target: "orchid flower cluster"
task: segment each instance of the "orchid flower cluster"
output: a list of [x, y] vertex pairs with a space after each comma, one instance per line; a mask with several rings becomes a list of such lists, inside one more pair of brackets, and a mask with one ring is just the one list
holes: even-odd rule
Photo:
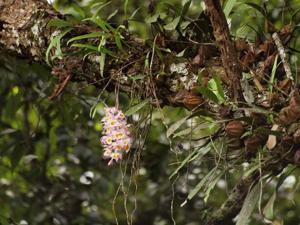
[[130, 150], [131, 143], [131, 139], [130, 134], [124, 113], [115, 107], [104, 107], [105, 112], [105, 116], [103, 117], [101, 121], [103, 124], [103, 135], [101, 138], [101, 142], [104, 148], [104, 153], [103, 155], [105, 159], [110, 159], [107, 165], [111, 165], [115, 162], [113, 161], [117, 162], [121, 160], [124, 154]]

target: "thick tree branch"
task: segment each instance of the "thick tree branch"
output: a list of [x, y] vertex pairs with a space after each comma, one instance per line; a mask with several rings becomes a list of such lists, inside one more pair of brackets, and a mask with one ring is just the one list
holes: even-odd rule
[[279, 160], [275, 157], [272, 159], [261, 168], [261, 174], [257, 171], [245, 178], [242, 178], [236, 186], [232, 190], [230, 194], [227, 199], [221, 207], [221, 208], [213, 212], [208, 218], [205, 225], [217, 225], [232, 224], [233, 219], [240, 211], [243, 205], [243, 202], [251, 188], [255, 186], [256, 183], [260, 181], [265, 175], [270, 175], [275, 176], [279, 174], [287, 165], [288, 161], [284, 159]]
[[[243, 68], [246, 72], [255, 71], [256, 67], [263, 64], [260, 75], [252, 79], [260, 80], [270, 68], [276, 53], [272, 41], [264, 43], [264, 49], [255, 50], [258, 46], [250, 46], [245, 43], [236, 48], [237, 43], [232, 41], [225, 17], [218, 0], [205, 0], [207, 11], [211, 21], [217, 45], [221, 53], [209, 61], [209, 57], [200, 57], [208, 62], [201, 62], [205, 67], [194, 68], [191, 62], [195, 56], [188, 58], [179, 58], [171, 54], [165, 56], [163, 61], [155, 55], [155, 45], [159, 45], [158, 41], [149, 45], [140, 41], [128, 33], [123, 33], [125, 53], [119, 51], [117, 56], [107, 58], [104, 70], [104, 78], [99, 74], [99, 55], [93, 54], [85, 58], [77, 48], [66, 46], [66, 40], [74, 36], [100, 30], [89, 24], [81, 24], [74, 26], [71, 32], [62, 40], [65, 56], [60, 60], [54, 59], [52, 73], [59, 78], [60, 84], [52, 97], [55, 97], [61, 93], [69, 80], [76, 81], [85, 81], [102, 89], [105, 87], [112, 88], [117, 85], [124, 91], [129, 93], [134, 91], [140, 93], [141, 97], [148, 98], [161, 104], [182, 105], [190, 109], [200, 106], [220, 118], [234, 119], [234, 114], [228, 106], [217, 105], [209, 99], [199, 93], [195, 93], [191, 90], [200, 83], [204, 86], [216, 73], [220, 76], [224, 88], [227, 94], [244, 103], [242, 98], [243, 92], [240, 83], [242, 69], [239, 60], [244, 64]], [[0, 1], [0, 42], [2, 48], [20, 56], [44, 63], [46, 51], [53, 37], [62, 32], [62, 29], [46, 26], [52, 18], [64, 17], [53, 11], [45, 1], [37, 0], [12, 0]], [[221, 209], [215, 212], [206, 224], [211, 225], [224, 224], [224, 221], [231, 221], [241, 208], [244, 199], [252, 183], [257, 181], [258, 177], [257, 173], [248, 178], [241, 180]], [[278, 112], [280, 120], [280, 125], [284, 128], [299, 119], [300, 105], [299, 96], [295, 95], [290, 102], [281, 101], [282, 112]], [[199, 83], [197, 74], [200, 69], [205, 76]], [[273, 125], [263, 122], [259, 125], [268, 130]], [[292, 91], [285, 82], [284, 89], [279, 94]], [[108, 43], [110, 49], [117, 52], [117, 47], [113, 44]], [[250, 122], [251, 126], [256, 123], [254, 116]], [[273, 168], [266, 167], [266, 171], [273, 172]], [[261, 106], [259, 101], [251, 103]], [[245, 57], [244, 52], [253, 58]], [[282, 137], [277, 143], [284, 142]], [[222, 68], [218, 62], [222, 60]], [[144, 75], [137, 79], [136, 75]], [[265, 110], [273, 110], [271, 106]], [[148, 58], [154, 59], [149, 63]], [[152, 66], [145, 67], [147, 63]], [[292, 133], [284, 136], [290, 137]], [[287, 124], [286, 114], [289, 119]], [[288, 29], [285, 33], [291, 33]]]
[[230, 33], [227, 23], [227, 21], [222, 8], [219, 0], [205, 0], [206, 10], [210, 18], [212, 25], [215, 39], [221, 52], [221, 57], [223, 66], [227, 75], [230, 87], [234, 90], [234, 97], [236, 101], [241, 97], [240, 92], [241, 94], [241, 88], [239, 80], [240, 80], [242, 76], [241, 72], [241, 68], [238, 61], [237, 52], [234, 44], [231, 40]]
[[[100, 30], [98, 28], [89, 24], [74, 25], [72, 30], [62, 42], [62, 46], [65, 57], [61, 60], [54, 60], [53, 74], [58, 77], [60, 83], [52, 97], [55, 97], [60, 94], [67, 83], [69, 79], [73, 81], [84, 81], [102, 88], [109, 82], [108, 88], [113, 88], [118, 83], [123, 91], [130, 92], [134, 90], [143, 92], [150, 97], [154, 98], [151, 94], [150, 86], [157, 88], [158, 98], [160, 104], [166, 104], [181, 105], [188, 101], [192, 95], [193, 105], [203, 103], [203, 99], [199, 96], [189, 93], [190, 89], [197, 83], [196, 75], [191, 73], [192, 70], [187, 59], [180, 59], [178, 64], [181, 68], [177, 68], [170, 58], [164, 66], [164, 71], [161, 70], [160, 62], [158, 57], [153, 57], [152, 67], [145, 70], [144, 66], [147, 55], [152, 52], [152, 46], [148, 46], [143, 42], [131, 35], [124, 33], [125, 39], [122, 41], [128, 46], [125, 53], [118, 54], [117, 58], [107, 56], [104, 72], [105, 78], [101, 77], [99, 71], [99, 56], [94, 54], [90, 55], [84, 59], [82, 54], [74, 55], [74, 52], [80, 52], [77, 48], [66, 46], [66, 40], [77, 35], [84, 34]], [[15, 0], [6, 2], [1, 4], [0, 13], [0, 20], [1, 24], [0, 33], [0, 41], [2, 48], [16, 54], [39, 62], [44, 63], [46, 51], [53, 38], [63, 31], [59, 28], [46, 26], [50, 20], [56, 18], [64, 18], [60, 14], [53, 11], [45, 1], [35, 0]], [[130, 78], [144, 73], [153, 75], [155, 79], [151, 79], [147, 76], [143, 79], [135, 80]], [[159, 76], [163, 72], [169, 73], [173, 76]], [[117, 46], [111, 45], [112, 50], [118, 51]], [[154, 85], [149, 85], [149, 82], [154, 82]], [[172, 72], [171, 65], [174, 68]]]

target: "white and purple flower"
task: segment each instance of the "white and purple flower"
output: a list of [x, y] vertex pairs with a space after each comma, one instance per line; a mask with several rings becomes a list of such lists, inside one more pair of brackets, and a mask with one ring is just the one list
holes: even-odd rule
[[111, 165], [115, 162], [113, 161], [117, 162], [121, 160], [124, 154], [130, 150], [132, 140], [131, 139], [130, 134], [126, 120], [126, 118], [123, 112], [114, 107], [107, 107], [103, 110], [105, 110], [105, 115], [101, 121], [103, 125], [103, 135], [101, 138], [101, 142], [104, 148], [103, 158], [110, 159], [107, 165]]

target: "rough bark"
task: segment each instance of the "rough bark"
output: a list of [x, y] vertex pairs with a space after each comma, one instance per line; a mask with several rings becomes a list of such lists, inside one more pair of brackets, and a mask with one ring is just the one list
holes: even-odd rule
[[[148, 94], [154, 98], [152, 94], [153, 91], [148, 89], [150, 82], [154, 82], [154, 87], [158, 89], [157, 93], [160, 104], [181, 104], [185, 102], [185, 97], [182, 93], [189, 93], [182, 91], [177, 97], [178, 87], [182, 86], [189, 91], [195, 82], [195, 75], [185, 71], [190, 70], [188, 60], [182, 60], [183, 72], [172, 72], [178, 74], [167, 81], [165, 77], [159, 75], [161, 69], [155, 56], [150, 71], [145, 71], [143, 67], [146, 56], [148, 52], [151, 48], [138, 39], [128, 34], [123, 34], [126, 38], [125, 42], [131, 45], [125, 50], [129, 53], [115, 58], [109, 58], [106, 62], [104, 74], [104, 79], [99, 75], [99, 57], [95, 55], [91, 55], [84, 60], [83, 55], [77, 56], [71, 56], [67, 54], [62, 60], [56, 60], [53, 63], [53, 74], [59, 78], [59, 84], [56, 89], [51, 98], [58, 96], [66, 85], [69, 80], [78, 81], [85, 81], [102, 89], [110, 81], [107, 88], [113, 88], [116, 84], [120, 85], [121, 90], [128, 92], [137, 89]], [[19, 0], [15, 0], [1, 3], [0, 14], [1, 29], [0, 30], [0, 41], [3, 50], [8, 50], [12, 53], [34, 60], [41, 63], [45, 63], [45, 54], [52, 38], [62, 32], [62, 29], [47, 26], [50, 20], [58, 17], [63, 18], [62, 16], [52, 10], [45, 1], [29, 0], [25, 1]], [[84, 24], [75, 26], [67, 37], [70, 37], [95, 31], [99, 31], [97, 27]], [[130, 78], [145, 72], [154, 76], [154, 79], [145, 78], [137, 82], [132, 82]], [[62, 51], [68, 53], [76, 51], [75, 48], [64, 46]], [[171, 73], [169, 69], [171, 62], [166, 66], [169, 74]], [[202, 101], [199, 97], [196, 97], [198, 103]], [[180, 76], [185, 78], [179, 81]]]
[[285, 160], [279, 161], [275, 159], [271, 160], [261, 168], [262, 173], [256, 172], [249, 176], [240, 180], [232, 190], [226, 201], [223, 204], [220, 209], [213, 212], [208, 218], [205, 224], [208, 225], [217, 225], [232, 224], [232, 221], [240, 211], [243, 204], [243, 202], [251, 188], [255, 186], [256, 183], [260, 181], [260, 179], [266, 175], [270, 175], [274, 176], [278, 175], [287, 165], [289, 163]]
[[[104, 71], [105, 76], [102, 78], [99, 73], [99, 57], [92, 55], [83, 60], [82, 54], [78, 56], [69, 54], [61, 60], [53, 60], [53, 74], [59, 78], [59, 84], [52, 97], [57, 97], [63, 90], [69, 81], [83, 81], [93, 84], [101, 89], [119, 87], [124, 91], [129, 93], [135, 91], [159, 104], [183, 105], [191, 109], [197, 106], [212, 111], [217, 118], [234, 118], [232, 112], [228, 112], [227, 107], [220, 106], [216, 108], [211, 107], [211, 102], [192, 90], [197, 83], [192, 63], [193, 57], [184, 59], [176, 58], [177, 66], [173, 64], [174, 58], [167, 55], [163, 67], [158, 57], [153, 56], [149, 68], [144, 68], [145, 60], [147, 55], [155, 54], [152, 47], [140, 41], [132, 35], [125, 33], [126, 54], [121, 53], [115, 58], [110, 57], [107, 61]], [[52, 38], [59, 33], [62, 29], [46, 26], [52, 18], [63, 18], [63, 16], [53, 11], [45, 1], [37, 0], [0, 0], [0, 40], [2, 51], [7, 51], [45, 64], [45, 55]], [[239, 81], [241, 77], [240, 52], [247, 50], [247, 47], [238, 49], [231, 39], [225, 16], [218, 0], [205, 0], [207, 10], [214, 32], [214, 36], [221, 55], [212, 61], [222, 61], [223, 67], [208, 62], [203, 69], [208, 74], [205, 81], [218, 71], [223, 81], [223, 85], [230, 97], [234, 96], [235, 100], [243, 101], [242, 96], [242, 89]], [[237, 184], [232, 193], [221, 209], [217, 211], [208, 219], [207, 224], [211, 225], [222, 224], [232, 220], [240, 210], [244, 199], [252, 183], [258, 181], [259, 175], [255, 174], [247, 179], [243, 179]], [[67, 38], [97, 30], [98, 29], [88, 24], [83, 24], [74, 27]], [[291, 111], [290, 108], [300, 107], [300, 103], [292, 99], [290, 103], [285, 103], [282, 114], [298, 114], [298, 111]], [[248, 59], [244, 61], [256, 69], [257, 60], [255, 54], [262, 54], [260, 50], [258, 53], [252, 52], [254, 59]], [[282, 140], [274, 152], [281, 157], [280, 153], [286, 140]], [[66, 54], [77, 50], [73, 47], [69, 47], [65, 44], [63, 50]], [[148, 75], [136, 81], [131, 78], [140, 74]], [[274, 168], [266, 166], [265, 172], [273, 173]], [[271, 46], [267, 51], [273, 53], [272, 42], [266, 42]], [[170, 74], [172, 76], [161, 76], [161, 72]], [[272, 63], [266, 63], [262, 69], [264, 71], [268, 64], [272, 65]], [[112, 50], [117, 50], [116, 46], [111, 45]], [[273, 161], [267, 165], [273, 165]], [[293, 115], [288, 116], [293, 119]]]
[[226, 18], [224, 14], [219, 0], [204, 0], [207, 8], [206, 10], [210, 18], [212, 25], [215, 39], [221, 52], [221, 57], [223, 66], [225, 70], [229, 83], [229, 85], [233, 91], [234, 99], [237, 100], [241, 98], [241, 89], [239, 80], [242, 78], [241, 69], [240, 65], [238, 61], [237, 52], [234, 43], [231, 39], [230, 32], [228, 27]]

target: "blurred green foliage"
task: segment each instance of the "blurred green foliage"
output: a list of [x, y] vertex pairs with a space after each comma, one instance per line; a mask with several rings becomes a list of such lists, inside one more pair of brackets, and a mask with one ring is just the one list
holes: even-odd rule
[[[215, 150], [204, 154], [194, 151], [187, 135], [192, 123], [203, 123], [203, 128], [192, 134], [199, 138], [212, 134], [217, 130], [219, 125], [208, 119], [189, 118], [190, 113], [180, 108], [164, 107], [163, 113], [148, 106], [143, 106], [129, 118], [135, 129], [134, 134], [138, 143], [125, 160], [119, 165], [108, 167], [102, 157], [102, 148], [100, 144], [101, 128], [100, 120], [103, 115], [103, 102], [98, 100], [98, 96], [101, 91], [91, 85], [83, 84], [70, 84], [59, 99], [51, 101], [47, 98], [54, 89], [54, 78], [51, 79], [50, 68], [10, 56], [6, 52], [1, 52], [0, 61], [0, 224], [90, 224], [116, 224], [116, 218], [121, 225], [130, 223], [132, 215], [133, 224], [142, 225], [163, 225], [172, 224], [175, 219], [177, 224], [188, 225], [201, 224], [201, 219], [209, 209], [220, 206], [242, 173], [243, 167], [238, 171], [231, 171], [227, 165], [220, 177], [215, 158], [221, 148], [217, 142]], [[202, 11], [201, 1], [139, 1], [135, 0], [121, 1], [90, 1], [58, 0], [53, 4], [56, 9], [80, 20], [90, 17], [96, 14], [115, 27], [122, 24], [142, 38], [149, 39], [162, 29], [166, 32], [176, 30], [178, 35], [182, 35], [185, 27], [192, 21], [196, 20]], [[265, 1], [265, 9], [262, 1], [251, 1], [252, 5], [244, 2], [227, 0], [224, 4], [227, 8], [232, 34], [255, 41], [255, 37], [268, 38], [268, 28], [265, 24], [266, 19], [272, 22], [278, 29], [289, 22], [299, 26], [300, 12], [296, 11], [300, 8], [300, 1]], [[279, 221], [283, 220], [285, 225], [296, 225], [300, 220], [299, 170], [295, 169], [291, 173], [287, 170], [283, 173], [287, 178], [279, 188], [274, 205], [274, 212], [271, 219]], [[199, 182], [213, 169], [217, 171], [214, 189], [200, 189]], [[261, 196], [263, 207], [273, 195], [278, 179], [274, 179], [265, 185]], [[121, 93], [120, 98], [121, 108], [126, 112], [134, 101]], [[166, 137], [167, 127], [171, 127], [182, 118], [188, 118], [171, 134], [172, 140]], [[101, 97], [109, 105], [114, 105], [116, 96], [105, 91]], [[263, 219], [256, 208], [251, 224], [262, 224]], [[299, 54], [295, 51], [293, 70], [298, 72]], [[296, 35], [290, 47], [300, 50], [299, 39]], [[89, 116], [92, 108], [95, 112], [94, 117]], [[210, 179], [204, 186], [215, 181]], [[191, 160], [184, 162], [189, 155]]]

